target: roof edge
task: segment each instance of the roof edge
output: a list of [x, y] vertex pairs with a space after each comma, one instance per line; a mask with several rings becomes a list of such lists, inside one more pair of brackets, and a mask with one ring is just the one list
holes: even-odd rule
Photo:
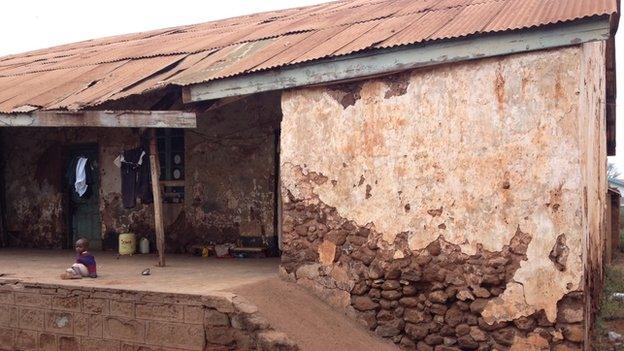
[[600, 16], [594, 18], [519, 31], [497, 33], [395, 48], [376, 50], [286, 67], [279, 69], [247, 74], [182, 87], [184, 103], [191, 103], [228, 97], [252, 94], [261, 92], [315, 85], [320, 85], [389, 74], [411, 69], [436, 65], [518, 53], [578, 45], [583, 43], [609, 39], [612, 34], [611, 16]]
[[0, 129], [10, 127], [106, 127], [137, 128], [141, 127], [154, 128], [196, 128], [197, 124], [196, 119], [196, 114], [193, 112], [169, 110], [160, 111], [146, 110], [89, 110], [85, 111], [35, 111], [16, 113], [0, 113]]

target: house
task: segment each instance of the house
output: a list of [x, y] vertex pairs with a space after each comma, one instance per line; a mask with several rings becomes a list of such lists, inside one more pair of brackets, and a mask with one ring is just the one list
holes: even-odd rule
[[[621, 193], [624, 191], [624, 181], [621, 180], [617, 178], [608, 178], [608, 183], [609, 187], [616, 189]], [[621, 207], [624, 204], [620, 204]]]
[[[194, 245], [223, 244], [258, 247], [281, 254], [279, 275], [310, 290], [375, 333], [407, 349], [452, 350], [591, 349], [589, 338], [602, 281], [607, 196], [606, 157], [615, 151], [615, 43], [619, 4], [616, 0], [440, 0], [344, 0], [308, 7], [252, 15], [182, 27], [87, 41], [0, 58], [0, 110], [5, 239], [12, 247], [68, 248], [77, 236], [86, 236], [98, 247], [110, 247], [119, 233], [133, 232], [156, 240], [162, 261], [165, 250], [182, 253]], [[35, 282], [24, 277], [4, 286], [6, 311], [20, 315], [26, 305], [48, 314], [42, 331], [6, 321], [0, 332], [0, 349], [40, 340], [95, 340], [108, 348], [152, 346], [197, 349], [220, 343], [237, 349], [259, 344], [217, 338], [234, 329], [248, 341], [268, 339], [253, 328], [238, 330], [230, 320], [247, 309], [213, 296], [210, 303], [131, 291], [115, 292], [114, 279], [107, 286], [89, 285], [71, 290], [47, 278]], [[155, 205], [140, 201], [127, 208], [117, 157], [142, 145], [149, 154]], [[104, 317], [104, 332], [93, 336], [65, 330], [59, 323], [92, 306], [94, 299], [107, 306], [128, 304], [135, 312]], [[66, 179], [69, 162], [83, 155], [93, 164], [92, 195], [87, 201], [76, 200]], [[79, 303], [62, 314], [52, 307], [55, 300], [66, 301], [68, 290]], [[171, 307], [166, 314], [152, 304], [165, 301]], [[225, 313], [223, 324], [210, 324], [216, 313]], [[157, 294], [167, 287], [151, 286]]]

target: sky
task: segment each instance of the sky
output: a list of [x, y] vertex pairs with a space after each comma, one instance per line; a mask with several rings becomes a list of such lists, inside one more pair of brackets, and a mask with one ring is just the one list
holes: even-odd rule
[[[327, 0], [227, 0], [223, 1], [195, 0], [117, 0], [95, 1], [73, 0], [22, 0], [18, 1], [4, 1], [2, 5], [2, 20], [0, 24], [0, 56], [11, 54], [94, 38], [210, 21], [241, 15], [328, 2]], [[617, 155], [608, 160], [617, 164], [619, 171], [624, 173], [624, 103], [624, 68], [617, 70], [618, 89], [620, 96], [617, 102]], [[624, 63], [624, 34], [618, 34], [616, 38], [617, 62]]]
[[2, 19], [0, 23], [0, 56], [84, 40], [102, 37], [204, 22], [247, 14], [310, 5], [327, 2], [323, 0], [220, 0], [117, 0], [95, 1], [73, 0], [21, 0], [17, 1], [2, 1]]

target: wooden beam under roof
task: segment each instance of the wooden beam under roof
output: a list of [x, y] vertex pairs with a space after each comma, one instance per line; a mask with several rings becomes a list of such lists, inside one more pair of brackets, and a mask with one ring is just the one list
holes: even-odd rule
[[75, 112], [67, 111], [33, 111], [28, 113], [0, 114], [0, 127], [108, 127], [131, 128], [145, 127], [150, 128], [196, 128], [196, 114], [191, 112], [179, 111], [79, 111]]
[[507, 32], [399, 47], [354, 54], [261, 72], [251, 73], [187, 86], [183, 88], [183, 102], [189, 103], [257, 93], [267, 91], [280, 90], [305, 86], [321, 85], [380, 76], [417, 68], [490, 57], [570, 46], [592, 41], [607, 40], [613, 35], [609, 17], [599, 17], [587, 20], [516, 31]]

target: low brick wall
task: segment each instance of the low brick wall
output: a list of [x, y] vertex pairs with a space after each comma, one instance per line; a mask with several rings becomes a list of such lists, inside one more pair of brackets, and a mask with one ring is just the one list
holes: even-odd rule
[[47, 285], [15, 282], [0, 282], [0, 350], [32, 350], [69, 351], [78, 350], [103, 351], [198, 350], [297, 350], [296, 346], [283, 334], [271, 329], [268, 322], [258, 314], [257, 308], [238, 296], [226, 293], [208, 296], [157, 293], [136, 291]]

